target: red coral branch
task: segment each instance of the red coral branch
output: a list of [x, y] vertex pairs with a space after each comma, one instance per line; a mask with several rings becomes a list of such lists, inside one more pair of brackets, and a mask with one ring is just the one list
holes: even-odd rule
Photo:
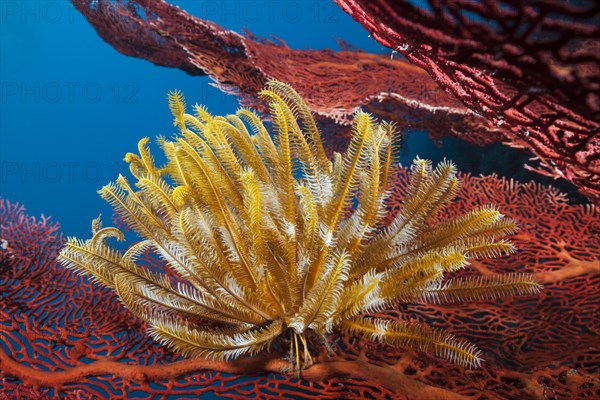
[[[73, 4], [87, 19], [103, 39], [123, 54], [146, 59], [156, 64], [181, 69], [192, 75], [209, 75], [223, 91], [241, 96], [241, 102], [256, 108], [262, 108], [255, 97], [269, 78], [291, 84], [303, 97], [310, 107], [321, 119], [321, 124], [349, 124], [349, 116], [362, 105], [371, 112], [386, 116], [405, 127], [425, 130], [435, 137], [452, 134], [477, 143], [490, 143], [502, 139], [502, 130], [473, 113], [459, 101], [439, 88], [426, 72], [404, 61], [385, 56], [346, 50], [336, 52], [329, 50], [292, 50], [279, 40], [271, 41], [249, 35], [243, 36], [211, 22], [197, 18], [162, 0], [131, 0], [111, 1], [72, 0]], [[330, 142], [340, 142], [340, 137], [331, 137]], [[336, 126], [335, 136], [343, 131]]]
[[596, 203], [600, 202], [600, 51], [599, 3], [592, 0], [572, 4], [557, 0], [441, 0], [430, 0], [417, 6], [409, 0], [335, 0], [343, 9], [366, 28], [378, 42], [404, 55], [409, 61], [426, 70], [441, 87], [458, 98], [468, 107], [506, 130], [508, 142], [514, 146], [527, 148], [539, 157], [547, 174], [569, 180]]
[[[501, 140], [512, 146], [527, 148], [539, 157], [541, 167], [531, 169], [552, 177], [566, 179], [595, 202], [600, 201], [600, 101], [596, 93], [600, 90], [600, 69], [598, 65], [598, 27], [592, 22], [599, 6], [576, 8], [555, 0], [521, 1], [464, 0], [430, 1], [431, 12], [408, 2], [338, 0], [340, 6], [368, 29], [376, 39], [427, 71], [449, 95], [439, 90], [429, 77], [401, 61], [359, 52], [303, 51], [289, 49], [285, 44], [243, 36], [192, 16], [160, 0], [71, 0], [96, 29], [101, 37], [124, 54], [145, 58], [157, 64], [179, 68], [191, 74], [211, 76], [222, 90], [244, 96], [242, 101], [255, 102], [254, 95], [269, 77], [290, 83], [307, 99], [310, 107], [321, 116], [344, 123], [359, 103], [372, 112], [400, 122], [402, 127], [425, 129], [434, 137], [450, 134], [474, 143], [485, 144]], [[331, 143], [339, 142], [339, 137], [331, 137]]]
[[[360, 104], [371, 112], [399, 122], [400, 126], [427, 130], [434, 138], [451, 134], [473, 143], [486, 144], [501, 140], [514, 147], [526, 148], [538, 157], [542, 166], [529, 169], [554, 178], [565, 178], [596, 203], [600, 201], [600, 101], [597, 94], [600, 90], [600, 68], [598, 64], [598, 26], [592, 22], [600, 9], [597, 5], [576, 8], [555, 0], [520, 1], [466, 0], [429, 1], [431, 11], [413, 5], [410, 1], [387, 1], [337, 0], [343, 9], [364, 25], [379, 42], [402, 54], [410, 61], [430, 73], [435, 82], [423, 71], [402, 61], [356, 51], [291, 50], [284, 43], [243, 36], [191, 15], [161, 0], [71, 0], [103, 39], [124, 54], [147, 59], [156, 64], [179, 68], [193, 75], [209, 75], [223, 91], [243, 96], [241, 101], [259, 107], [254, 96], [269, 78], [291, 83], [307, 101], [312, 110], [328, 121], [347, 123], [347, 118]], [[330, 133], [329, 142], [336, 147], [344, 143], [343, 139]]]
[[[240, 375], [252, 375], [258, 372], [279, 374], [283, 371], [292, 369], [290, 363], [278, 358], [255, 357], [229, 361], [213, 361], [202, 359], [184, 360], [165, 365], [152, 365], [146, 366], [128, 365], [108, 359], [102, 359], [63, 371], [50, 372], [37, 370], [14, 361], [0, 349], [0, 366], [28, 385], [35, 387], [61, 387], [66, 384], [83, 380], [89, 377], [108, 375], [126, 381], [131, 381], [143, 384], [160, 380], [172, 380], [192, 374], [207, 371]], [[322, 382], [328, 379], [350, 377], [355, 380], [362, 380], [389, 390], [409, 396], [423, 396], [432, 400], [450, 400], [467, 399], [465, 397], [444, 389], [425, 384], [401, 374], [398, 370], [388, 366], [379, 366], [360, 360], [350, 361], [339, 360], [320, 362], [303, 371], [302, 378], [307, 381]]]

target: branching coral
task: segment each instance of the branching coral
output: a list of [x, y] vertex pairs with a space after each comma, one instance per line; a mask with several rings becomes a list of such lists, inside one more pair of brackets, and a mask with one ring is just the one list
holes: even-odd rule
[[[594, 202], [599, 201], [600, 189], [600, 135], [598, 91], [599, 87], [598, 46], [597, 2], [589, 0], [567, 5], [555, 0], [531, 1], [460, 0], [427, 2], [336, 0], [340, 7], [368, 29], [373, 38], [416, 65], [388, 57], [353, 51], [311, 51], [289, 49], [282, 41], [271, 42], [241, 35], [191, 15], [163, 0], [71, 0], [102, 38], [123, 54], [147, 59], [156, 64], [179, 68], [193, 75], [210, 75], [222, 90], [241, 95], [246, 104], [256, 105], [254, 95], [268, 78], [287, 81], [304, 95], [310, 108], [326, 121], [345, 122], [359, 104], [374, 114], [399, 123], [401, 128], [423, 129], [434, 138], [450, 135], [481, 145], [501, 141], [513, 147], [527, 149], [535, 155], [536, 163], [525, 168], [555, 179], [562, 178], [573, 184]], [[336, 127], [329, 143], [346, 140], [345, 130]]]
[[281, 40], [269, 40], [228, 30], [211, 21], [201, 19], [163, 0], [141, 0], [111, 1], [71, 0], [74, 5], [96, 30], [101, 38], [125, 55], [143, 58], [156, 64], [180, 69], [192, 75], [209, 75], [221, 91], [238, 95], [243, 104], [257, 108], [263, 105], [255, 97], [268, 79], [284, 81], [290, 84], [300, 93], [323, 127], [327, 123], [335, 126], [332, 137], [326, 137], [327, 144], [341, 142], [346, 145], [347, 129], [341, 129], [339, 124], [347, 125], [358, 106], [364, 106], [372, 113], [398, 122], [401, 128], [420, 129], [437, 138], [446, 135], [455, 135], [473, 143], [488, 144], [502, 139], [502, 130], [473, 113], [459, 101], [439, 88], [426, 72], [398, 58], [390, 58], [389, 54], [371, 54], [343, 46], [341, 51], [291, 49]]
[[564, 2], [559, 0], [518, 1], [486, 0], [451, 0], [414, 2], [405, 0], [336, 0], [338, 4], [350, 15], [364, 26], [378, 42], [402, 54], [412, 63], [426, 70], [439, 85], [462, 101], [465, 105], [504, 129], [507, 142], [514, 146], [528, 149], [541, 159], [544, 170], [537, 170], [545, 175], [568, 180], [595, 203], [600, 201], [600, 102], [598, 94], [600, 87], [599, 24], [600, 8], [597, 1]]
[[62, 242], [62, 235], [58, 234], [59, 227], [57, 223], [52, 223], [48, 217], [42, 216], [38, 219], [26, 215], [23, 206], [17, 203], [12, 203], [0, 197], [0, 276], [9, 277], [17, 281], [21, 279], [31, 279], [35, 277], [24, 273], [22, 269], [18, 268], [18, 264], [30, 263], [39, 265], [41, 269], [53, 263], [56, 253]]
[[[436, 225], [429, 221], [450, 203], [461, 186], [453, 166], [445, 161], [433, 170], [427, 161], [416, 159], [403, 209], [382, 229], [393, 156], [393, 125], [375, 122], [370, 115], [359, 111], [355, 116], [349, 148], [330, 162], [322, 146], [319, 131], [307, 106], [290, 86], [273, 81], [259, 94], [270, 106], [273, 127], [277, 134], [273, 140], [258, 116], [246, 108], [226, 117], [212, 117], [203, 107], [195, 106], [195, 115], [186, 114], [186, 105], [179, 91], [169, 94], [169, 105], [181, 134], [172, 141], [159, 139], [168, 163], [157, 169], [144, 138], [139, 142], [139, 155], [126, 155], [138, 189], [134, 190], [123, 176], [100, 191], [102, 197], [112, 204], [142, 240], [122, 254], [110, 248], [106, 242], [109, 237], [124, 238], [119, 229], [94, 226], [94, 237], [86, 242], [71, 237], [59, 258], [66, 266], [91, 276], [98, 282], [116, 291], [124, 305], [149, 324], [151, 336], [185, 354], [216, 359], [226, 359], [259, 352], [284, 334], [290, 333], [290, 357], [300, 369], [301, 355], [305, 363], [312, 361], [306, 336], [323, 338], [334, 330], [346, 331], [391, 345], [425, 350], [465, 366], [479, 366], [481, 353], [474, 346], [443, 331], [407, 321], [364, 317], [402, 302], [449, 303], [490, 299], [511, 295], [536, 293], [541, 287], [529, 275], [517, 274], [447, 279], [447, 275], [463, 269], [474, 259], [511, 253], [512, 245], [501, 238], [515, 230], [515, 224], [492, 207], [481, 207]], [[148, 248], [160, 254], [175, 278], [137, 266], [136, 259]]]

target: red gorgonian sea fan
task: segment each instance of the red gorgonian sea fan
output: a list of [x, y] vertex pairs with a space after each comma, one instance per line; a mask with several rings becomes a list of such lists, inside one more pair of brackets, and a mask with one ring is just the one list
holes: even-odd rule
[[[144, 325], [118, 303], [115, 295], [58, 266], [55, 259], [63, 241], [56, 231], [48, 235], [43, 223], [24, 214], [22, 209], [4, 200], [0, 202], [1, 237], [14, 247], [19, 261], [10, 272], [4, 268], [0, 279], [0, 398], [98, 398], [136, 393], [147, 397], [216, 395], [226, 398], [250, 397], [273, 398], [285, 396], [300, 398], [405, 398], [458, 399], [468, 396], [495, 399], [520, 398], [594, 398], [599, 389], [597, 338], [600, 334], [600, 245], [596, 239], [600, 233], [600, 219], [595, 206], [569, 205], [565, 195], [552, 188], [531, 183], [523, 184], [491, 176], [478, 177], [459, 175], [464, 184], [461, 196], [448, 211], [451, 215], [492, 201], [521, 227], [511, 239], [519, 251], [508, 257], [495, 259], [493, 263], [473, 263], [476, 273], [513, 272], [516, 266], [535, 275], [546, 286], [541, 296], [527, 299], [485, 302], [460, 307], [412, 305], [387, 313], [386, 318], [398, 318], [400, 314], [437, 326], [460, 324], [465, 337], [485, 348], [487, 362], [476, 372], [418, 353], [402, 351], [344, 335], [329, 343], [346, 350], [333, 355], [318, 354], [319, 364], [305, 370], [301, 380], [280, 372], [287, 367], [278, 357], [220, 362], [182, 359], [147, 337]], [[407, 170], [399, 169], [392, 189], [399, 205], [407, 184]], [[144, 254], [144, 262], [160, 267], [160, 260]], [[489, 327], [484, 330], [472, 329], [484, 323]], [[269, 371], [269, 375], [257, 375], [256, 371]]]
[[[541, 167], [525, 167], [552, 178], [565, 178], [596, 203], [600, 190], [600, 176], [598, 106], [599, 75], [598, 60], [598, 27], [592, 21], [599, 8], [591, 0], [576, 8], [556, 0], [507, 2], [491, 1], [455, 1], [420, 3], [420, 8], [407, 1], [338, 1], [342, 8], [366, 27], [376, 39], [424, 70], [397, 59], [344, 49], [340, 52], [289, 49], [284, 43], [243, 36], [191, 15], [162, 0], [71, 0], [103, 38], [123, 54], [147, 59], [156, 64], [179, 68], [193, 75], [209, 75], [221, 90], [240, 95], [245, 103], [257, 107], [254, 95], [269, 78], [290, 83], [305, 97], [310, 108], [325, 120], [347, 123], [348, 117], [360, 103], [369, 112], [400, 123], [401, 128], [425, 129], [433, 138], [451, 134], [472, 143], [486, 144], [501, 140], [512, 146], [527, 149], [539, 158]], [[338, 129], [328, 139], [331, 144], [347, 138], [347, 131]]]
[[565, 178], [597, 204], [600, 200], [600, 27], [600, 3], [594, 0], [575, 2], [556, 0], [522, 0], [510, 1], [488, 0], [452, 0], [417, 2], [405, 0], [335, 0], [343, 9], [366, 28], [378, 42], [402, 54], [412, 63], [426, 70], [441, 87], [458, 98], [468, 107], [503, 128], [506, 139], [512, 146], [528, 148], [541, 159], [543, 170], [537, 171], [549, 176]]
[[191, 75], [207, 75], [216, 82], [216, 86], [225, 92], [238, 95], [244, 105], [264, 110], [264, 105], [255, 96], [268, 80], [272, 79], [288, 83], [301, 94], [321, 125], [335, 125], [335, 129], [326, 140], [328, 144], [341, 142], [339, 148], [347, 144], [349, 129], [340, 129], [339, 124], [349, 124], [351, 115], [361, 106], [371, 113], [397, 122], [399, 127], [424, 130], [434, 137], [453, 135], [473, 143], [487, 144], [500, 140], [502, 130], [471, 111], [452, 95], [446, 93], [421, 69], [387, 54], [380, 55], [367, 53], [342, 45], [342, 51], [322, 50], [298, 50], [289, 48], [282, 40], [268, 40], [247, 34], [242, 35], [209, 21], [198, 18], [163, 0], [126, 0], [122, 1], [100, 0], [71, 0], [74, 5], [96, 30], [100, 37], [123, 54], [148, 60], [155, 64], [180, 69]]
[[39, 219], [26, 215], [24, 206], [17, 203], [12, 203], [0, 197], [0, 273], [3, 278], [20, 279], [34, 279], [30, 274], [25, 274], [19, 266], [23, 264], [35, 264], [41, 270], [55, 263], [56, 251], [62, 241], [62, 236], [58, 233], [59, 223], [50, 222], [49, 218], [42, 215]]

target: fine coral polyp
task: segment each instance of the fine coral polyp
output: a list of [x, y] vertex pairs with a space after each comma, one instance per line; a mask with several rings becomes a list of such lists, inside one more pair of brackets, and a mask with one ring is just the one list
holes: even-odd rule
[[[335, 330], [360, 335], [379, 342], [422, 350], [465, 366], [479, 366], [482, 354], [475, 346], [444, 331], [407, 321], [376, 318], [372, 314], [402, 303], [447, 303], [486, 300], [509, 295], [535, 294], [542, 287], [528, 274], [514, 274], [451, 278], [454, 273], [468, 266], [472, 259], [505, 255], [514, 250], [503, 237], [515, 230], [515, 223], [491, 206], [477, 208], [462, 215], [439, 222], [432, 222], [460, 190], [454, 166], [446, 161], [434, 168], [426, 160], [415, 160], [407, 193], [400, 210], [385, 224], [394, 152], [394, 127], [360, 111], [355, 115], [349, 148], [331, 160], [326, 156], [314, 118], [298, 94], [288, 85], [271, 80], [259, 96], [269, 104], [273, 129], [277, 134], [272, 137], [258, 115], [246, 108], [226, 117], [214, 117], [203, 108], [195, 105], [195, 115], [188, 114], [181, 93], [171, 92], [168, 102], [180, 134], [172, 139], [158, 139], [168, 162], [157, 168], [144, 138], [139, 142], [139, 155], [126, 155], [137, 190], [122, 176], [99, 192], [143, 240], [121, 253], [107, 245], [107, 238], [124, 239], [120, 230], [95, 225], [93, 238], [85, 242], [71, 237], [59, 257], [62, 263], [115, 290], [126, 307], [149, 324], [149, 333], [156, 339], [192, 356], [225, 359], [256, 353], [289, 337], [290, 356], [297, 366], [312, 362], [310, 337], [323, 337]], [[162, 256], [166, 271], [158, 272], [137, 264], [138, 257], [149, 249]]]

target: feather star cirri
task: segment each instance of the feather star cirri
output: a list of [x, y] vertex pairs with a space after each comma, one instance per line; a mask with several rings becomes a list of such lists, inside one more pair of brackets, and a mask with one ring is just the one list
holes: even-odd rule
[[[149, 325], [149, 335], [182, 353], [198, 357], [225, 359], [260, 352], [280, 337], [289, 338], [290, 358], [298, 369], [312, 362], [308, 337], [321, 338], [336, 329], [388, 344], [426, 351], [471, 368], [481, 364], [481, 353], [475, 346], [448, 333], [419, 324], [367, 316], [403, 302], [445, 303], [486, 300], [508, 295], [535, 294], [542, 287], [528, 275], [513, 274], [448, 280], [447, 274], [465, 268], [473, 258], [498, 256], [513, 251], [512, 244], [501, 238], [515, 230], [514, 222], [502, 216], [493, 206], [482, 207], [442, 223], [432, 223], [430, 217], [441, 211], [460, 189], [454, 166], [446, 161], [433, 168], [427, 160], [415, 159], [406, 200], [390, 224], [383, 224], [393, 159], [393, 124], [376, 122], [369, 114], [356, 112], [349, 149], [330, 160], [326, 155], [313, 116], [298, 94], [288, 85], [271, 80], [259, 96], [269, 104], [274, 135], [272, 139], [257, 113], [243, 108], [234, 115], [212, 117], [203, 107], [194, 106], [194, 115], [188, 114], [181, 92], [169, 93], [169, 105], [181, 134], [171, 140], [158, 139], [167, 161], [163, 167], [156, 167], [145, 137], [139, 143], [139, 155], [128, 153], [125, 158], [136, 181], [134, 189], [122, 175], [99, 192], [143, 240], [121, 253], [107, 245], [110, 237], [123, 240], [122, 231], [93, 223], [93, 238], [85, 242], [71, 237], [59, 257], [63, 264], [116, 291], [124, 305]], [[150, 249], [161, 256], [169, 274], [151, 271], [137, 263], [140, 255]]]

